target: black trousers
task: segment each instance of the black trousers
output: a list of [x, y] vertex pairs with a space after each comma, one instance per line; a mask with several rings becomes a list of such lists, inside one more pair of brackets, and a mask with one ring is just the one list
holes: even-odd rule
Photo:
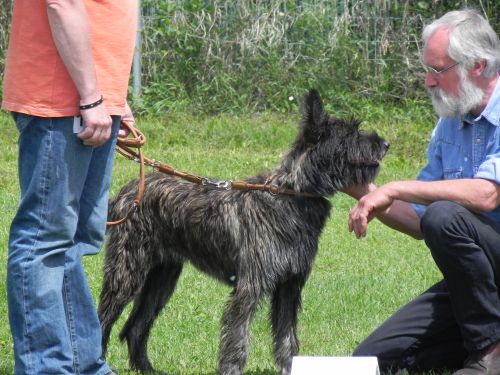
[[500, 227], [480, 215], [474, 214], [456, 203], [445, 201], [441, 201], [430, 204], [420, 222], [425, 241], [436, 263], [443, 275], [442, 280], [395, 313], [378, 328], [355, 349], [354, 356], [377, 356], [382, 373], [405, 368], [411, 372], [449, 370], [460, 368], [469, 354], [483, 350], [500, 340], [500, 299], [499, 295], [500, 275]]

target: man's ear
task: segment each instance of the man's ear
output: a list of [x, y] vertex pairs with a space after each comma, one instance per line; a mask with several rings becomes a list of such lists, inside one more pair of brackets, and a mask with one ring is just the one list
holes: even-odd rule
[[485, 68], [486, 70], [486, 60], [482, 59], [480, 59], [475, 62], [473, 67], [470, 72], [471, 75], [475, 77], [479, 77], [483, 75]]

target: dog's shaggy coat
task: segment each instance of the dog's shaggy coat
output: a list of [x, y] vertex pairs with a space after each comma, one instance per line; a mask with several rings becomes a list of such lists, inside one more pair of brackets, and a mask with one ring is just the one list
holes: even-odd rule
[[[284, 189], [316, 194], [314, 198], [298, 195], [273, 195], [268, 192], [226, 190], [194, 184], [170, 175], [154, 173], [147, 176], [145, 197], [137, 212], [124, 224], [110, 228], [99, 309], [103, 335], [103, 349], [106, 349], [112, 327], [127, 304], [134, 298], [133, 309], [120, 334], [120, 340], [127, 340], [131, 367], [141, 371], [154, 371], [147, 355], [147, 340], [154, 321], [173, 293], [185, 261], [191, 262], [196, 268], [233, 287], [222, 321], [219, 355], [219, 373], [226, 375], [241, 374], [246, 360], [249, 338], [248, 326], [263, 296], [270, 296], [272, 305], [270, 318], [274, 340], [274, 356], [281, 375], [290, 374], [292, 357], [298, 353], [299, 346], [296, 329], [302, 289], [311, 271], [318, 247], [318, 240], [330, 212], [329, 196], [350, 185], [370, 183], [375, 178], [380, 160], [387, 150], [388, 144], [375, 134], [361, 134], [357, 122], [332, 119], [325, 113], [318, 93], [313, 89], [306, 95], [300, 131], [291, 149], [274, 171], [245, 181], [263, 184], [272, 175], [272, 183]], [[123, 188], [110, 204], [110, 219], [116, 219], [125, 215], [137, 189], [137, 181], [133, 181]]]

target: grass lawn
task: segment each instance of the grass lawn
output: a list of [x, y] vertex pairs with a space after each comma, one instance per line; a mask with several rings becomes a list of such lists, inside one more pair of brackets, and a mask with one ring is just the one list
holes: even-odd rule
[[[346, 356], [350, 354], [358, 342], [395, 310], [438, 280], [440, 276], [424, 244], [387, 228], [378, 222], [371, 223], [367, 238], [358, 241], [347, 230], [347, 214], [354, 201], [341, 193], [332, 198], [334, 209], [322, 236], [319, 251], [312, 274], [303, 292], [303, 309], [299, 319], [300, 355]], [[295, 136], [299, 115], [281, 115], [264, 114], [244, 117], [228, 116], [195, 118], [188, 116], [170, 115], [161, 119], [138, 119], [138, 125], [146, 134], [148, 141], [144, 149], [148, 157], [168, 163], [180, 170], [223, 179], [240, 179], [275, 165]], [[149, 354], [154, 366], [173, 375], [213, 375], [216, 371], [219, 321], [230, 290], [188, 266], [183, 272], [176, 292], [156, 323], [149, 342]], [[427, 109], [403, 109], [368, 108], [356, 114], [364, 120], [364, 129], [375, 129], [391, 143], [391, 149], [385, 159], [377, 183], [398, 179], [413, 178], [424, 162], [425, 145], [434, 121]], [[8, 227], [17, 207], [18, 193], [16, 165], [17, 135], [13, 121], [3, 112], [0, 116], [0, 205], [2, 214], [0, 218], [0, 279], [5, 280], [7, 257]], [[263, 304], [251, 326], [251, 347], [245, 374], [267, 375], [276, 373], [272, 356], [267, 304]], [[0, 374], [13, 374], [12, 345], [7, 318], [6, 289], [3, 280], [0, 284]], [[128, 373], [126, 345], [120, 343], [117, 337], [127, 315], [128, 309], [113, 330], [108, 357], [109, 364], [120, 374]], [[112, 193], [138, 173], [137, 165], [117, 155], [112, 188]], [[89, 281], [96, 299], [99, 293], [102, 274], [103, 253], [84, 259]]]

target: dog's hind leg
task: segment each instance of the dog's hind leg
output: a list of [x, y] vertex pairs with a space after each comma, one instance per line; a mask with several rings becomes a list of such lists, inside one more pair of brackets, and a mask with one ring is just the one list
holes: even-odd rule
[[129, 355], [129, 361], [132, 368], [143, 372], [150, 371], [154, 371], [147, 354], [147, 342], [151, 328], [156, 318], [171, 296], [172, 295], [183, 267], [182, 263], [175, 263], [170, 261], [167, 263], [160, 263], [150, 271], [140, 292], [135, 299], [133, 309], [120, 334], [120, 340], [127, 340]]
[[247, 357], [249, 337], [249, 326], [252, 318], [258, 306], [261, 295], [261, 293], [257, 286], [248, 284], [246, 287], [242, 287], [243, 283], [239, 283], [235, 290], [232, 293], [223, 315], [221, 331], [221, 339], [219, 353], [219, 375], [239, 375], [242, 373]]
[[271, 321], [274, 343], [274, 354], [276, 362], [279, 368], [278, 375], [286, 375], [290, 374], [293, 356], [298, 353], [299, 345], [296, 331], [298, 314], [301, 304], [301, 291], [305, 282], [302, 277], [296, 276], [278, 285], [272, 296]]

